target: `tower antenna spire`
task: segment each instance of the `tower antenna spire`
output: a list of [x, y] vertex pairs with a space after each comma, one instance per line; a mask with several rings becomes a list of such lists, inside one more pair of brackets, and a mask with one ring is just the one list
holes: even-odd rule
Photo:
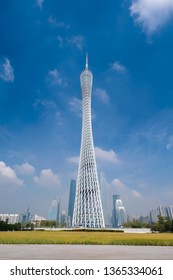
[[88, 53], [86, 53], [86, 63], [85, 67], [88, 71]]

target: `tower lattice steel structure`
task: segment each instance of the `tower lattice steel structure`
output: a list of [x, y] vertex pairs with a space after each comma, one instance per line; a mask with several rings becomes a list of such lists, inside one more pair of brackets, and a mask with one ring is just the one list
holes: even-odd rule
[[93, 76], [91, 72], [88, 68], [88, 57], [86, 54], [86, 61], [85, 70], [81, 73], [80, 78], [82, 93], [82, 129], [81, 144], [79, 165], [78, 169], [77, 186], [75, 199], [75, 203], [73, 217], [73, 226], [80, 226], [88, 228], [101, 228], [105, 227], [101, 199], [100, 190], [97, 171], [93, 139], [92, 131], [91, 112], [91, 102], [92, 84]]

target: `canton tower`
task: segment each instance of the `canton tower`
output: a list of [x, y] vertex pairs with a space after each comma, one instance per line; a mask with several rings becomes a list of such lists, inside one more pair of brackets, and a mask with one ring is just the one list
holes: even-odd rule
[[86, 61], [85, 70], [81, 73], [80, 78], [81, 87], [82, 91], [82, 130], [81, 143], [79, 164], [78, 171], [77, 184], [73, 217], [73, 226], [81, 226], [87, 228], [101, 228], [105, 227], [102, 207], [100, 190], [97, 171], [93, 139], [92, 131], [91, 112], [91, 102], [92, 82], [93, 76], [91, 72], [88, 68], [88, 57], [86, 54]]

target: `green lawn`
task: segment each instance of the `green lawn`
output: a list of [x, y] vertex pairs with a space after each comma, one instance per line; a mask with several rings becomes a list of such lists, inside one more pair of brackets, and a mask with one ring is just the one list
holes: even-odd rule
[[70, 231], [16, 231], [12, 232], [0, 232], [0, 244], [94, 244], [117, 245], [138, 245], [169, 246], [173, 246], [173, 233], [152, 233], [142, 234], [136, 233], [100, 232], [84, 232], [76, 231], [78, 232]]

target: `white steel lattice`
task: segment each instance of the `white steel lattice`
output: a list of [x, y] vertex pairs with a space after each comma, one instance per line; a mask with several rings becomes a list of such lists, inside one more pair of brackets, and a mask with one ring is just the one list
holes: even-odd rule
[[91, 103], [92, 81], [93, 77], [92, 74], [88, 68], [88, 56], [86, 56], [86, 63], [85, 70], [81, 74], [80, 78], [82, 93], [82, 133], [81, 142], [80, 157], [78, 171], [77, 185], [75, 201], [73, 217], [73, 226], [80, 226], [90, 228], [101, 228], [105, 227], [102, 207], [100, 191], [97, 170], [95, 156], [93, 138], [92, 132], [91, 111]]

